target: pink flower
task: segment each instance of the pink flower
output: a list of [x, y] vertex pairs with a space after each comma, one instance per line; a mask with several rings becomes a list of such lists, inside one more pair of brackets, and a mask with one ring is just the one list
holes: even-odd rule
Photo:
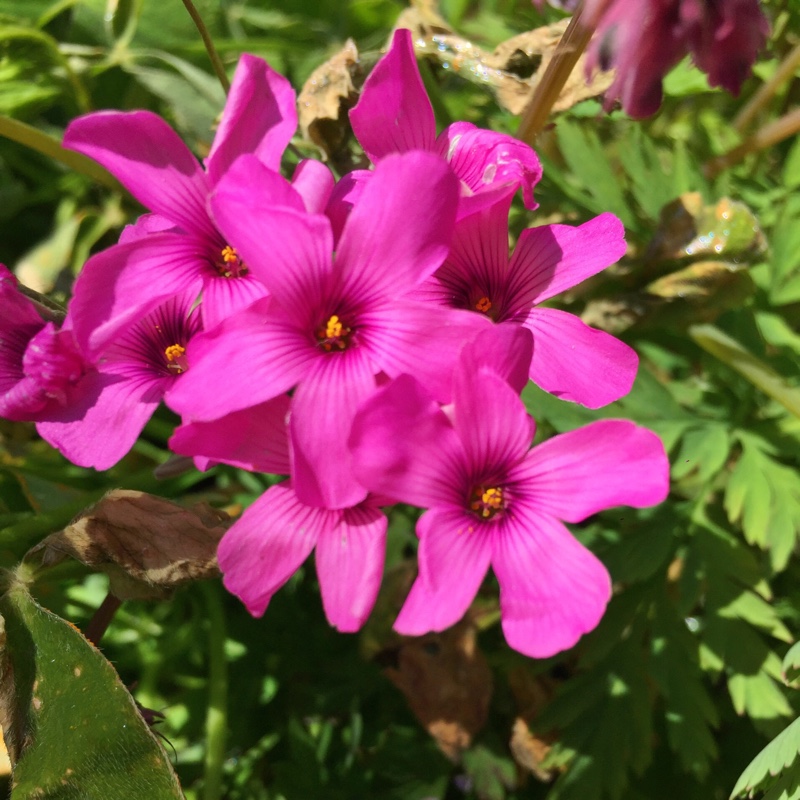
[[238, 181], [223, 181], [211, 202], [219, 226], [236, 242], [249, 266], [268, 288], [271, 295], [198, 338], [191, 355], [191, 369], [173, 397], [174, 407], [189, 421], [211, 420], [257, 404], [293, 389], [290, 417], [293, 486], [301, 503], [335, 509], [356, 506], [368, 492], [353, 478], [346, 441], [358, 403], [374, 390], [378, 376], [411, 372], [446, 395], [454, 357], [475, 326], [465, 315], [416, 300], [414, 289], [439, 266], [447, 254], [458, 191], [455, 178], [441, 160], [422, 151], [384, 158], [348, 217], [334, 259], [332, 231], [327, 217], [284, 206], [268, 206], [269, 197], [259, 197], [257, 175], [246, 192]]
[[508, 212], [513, 193], [507, 192], [505, 197], [458, 221], [448, 259], [424, 288], [425, 296], [443, 305], [471, 310], [500, 323], [520, 325], [529, 329], [535, 338], [529, 375], [535, 384], [557, 396], [595, 409], [627, 395], [635, 378], [638, 362], [635, 351], [611, 335], [585, 325], [578, 317], [560, 310], [539, 307], [541, 303], [573, 287], [617, 261], [625, 252], [624, 230], [620, 221], [610, 213], [605, 213], [578, 227], [563, 225], [546, 225], [523, 230], [511, 259], [508, 255]]
[[353, 632], [361, 627], [372, 609], [382, 579], [387, 521], [373, 502], [367, 500], [351, 508], [332, 510], [309, 507], [300, 502], [289, 484], [280, 484], [272, 487], [244, 512], [223, 538], [217, 551], [225, 587], [242, 600], [251, 614], [261, 617], [273, 595], [300, 567], [312, 550], [316, 548], [316, 566], [325, 613], [330, 623], [342, 632]]
[[350, 120], [356, 137], [373, 163], [378, 163], [389, 154], [420, 150], [434, 152], [447, 161], [461, 182], [461, 198], [459, 204], [459, 215], [473, 211], [492, 198], [492, 190], [502, 186], [521, 187], [526, 207], [536, 208], [532, 190], [541, 177], [541, 165], [534, 151], [527, 145], [511, 136], [477, 128], [469, 122], [458, 122], [451, 125], [437, 137], [434, 113], [420, 76], [410, 30], [398, 29], [394, 34], [390, 49], [378, 63], [365, 82], [359, 102], [350, 112]]
[[119, 334], [117, 340], [104, 351], [93, 365], [90, 376], [93, 392], [84, 394], [81, 402], [69, 407], [61, 414], [37, 425], [40, 435], [76, 464], [101, 470], [110, 468], [129, 451], [162, 399], [167, 400], [176, 383], [188, 368], [187, 350], [193, 337], [199, 330], [199, 315], [192, 309], [193, 299], [192, 295], [174, 296]]
[[[202, 312], [206, 328], [267, 294], [264, 286], [251, 273], [234, 246], [219, 233], [207, 210], [208, 196], [239, 155], [252, 153], [266, 166], [276, 171], [297, 124], [294, 92], [288, 81], [270, 68], [263, 60], [246, 54], [240, 59], [216, 135], [203, 167], [167, 122], [149, 111], [91, 113], [72, 122], [65, 133], [64, 146], [79, 151], [104, 165], [141, 203], [155, 213], [138, 222], [134, 230], [123, 235], [123, 243], [91, 258], [77, 281], [73, 305], [79, 339], [92, 353], [102, 348], [117, 331], [170, 296], [190, 290], [203, 295]], [[298, 167], [297, 185], [300, 192], [310, 191], [312, 201], [320, 191], [330, 193], [334, 180], [325, 166], [315, 162]], [[89, 307], [103, 322], [86, 332], [80, 322]]]
[[17, 421], [39, 421], [63, 413], [64, 408], [77, 402], [86, 385], [83, 379], [90, 368], [78, 350], [68, 322], [61, 329], [41, 317], [34, 303], [18, 290], [16, 278], [4, 265], [0, 264], [0, 417]]
[[622, 504], [643, 507], [663, 501], [668, 491], [668, 462], [659, 438], [628, 421], [604, 420], [554, 438], [530, 450], [534, 426], [517, 394], [521, 369], [530, 352], [530, 337], [524, 329], [500, 327], [482, 335], [464, 349], [455, 375], [453, 405], [446, 414], [413, 377], [404, 374], [371, 396], [359, 410], [350, 439], [357, 476], [371, 490], [429, 510], [419, 520], [419, 574], [394, 626], [399, 633], [413, 636], [444, 629], [461, 619], [491, 566], [500, 584], [502, 625], [508, 643], [531, 657], [547, 657], [574, 645], [582, 634], [597, 626], [610, 596], [610, 579], [602, 563], [570, 534], [561, 521], [578, 522], [603, 509]]
[[708, 74], [710, 85], [723, 87], [734, 94], [738, 93], [769, 33], [769, 25], [757, 0], [721, 0], [715, 3], [704, 0], [587, 0], [582, 19], [598, 29], [590, 46], [586, 64], [587, 74], [599, 66], [604, 69], [616, 66], [616, 78], [606, 94], [607, 107], [619, 98], [626, 112], [634, 117], [646, 117], [656, 112], [662, 100], [662, 79], [689, 52], [698, 67]]

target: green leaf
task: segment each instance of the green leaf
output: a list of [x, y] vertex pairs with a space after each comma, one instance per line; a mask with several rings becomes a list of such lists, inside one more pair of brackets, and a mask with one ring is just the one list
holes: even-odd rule
[[726, 425], [710, 423], [701, 428], [692, 428], [683, 435], [681, 448], [675, 459], [672, 471], [672, 475], [675, 480], [679, 480], [692, 473], [696, 473], [697, 478], [702, 482], [706, 482], [717, 474], [725, 466], [730, 448], [730, 440]]
[[665, 716], [670, 747], [678, 756], [684, 768], [702, 777], [707, 773], [711, 762], [718, 754], [711, 728], [718, 725], [717, 711], [705, 687], [699, 665], [697, 641], [665, 597], [657, 606], [651, 645], [653, 655], [650, 664], [651, 673], [665, 698]]
[[800, 417], [800, 389], [791, 386], [769, 366], [749, 352], [736, 341], [712, 325], [695, 325], [688, 332], [698, 345], [738, 372], [759, 389], [780, 403], [794, 415]]
[[796, 642], [789, 650], [784, 657], [782, 663], [782, 672], [786, 683], [790, 684], [797, 680], [800, 675], [800, 642]]
[[800, 751], [800, 719], [796, 719], [758, 754], [745, 769], [737, 781], [731, 794], [731, 798], [750, 796], [756, 791], [763, 791], [775, 783], [776, 776], [781, 775], [786, 769], [794, 764]]
[[674, 195], [671, 183], [667, 177], [659, 152], [652, 140], [643, 133], [640, 125], [632, 125], [621, 145], [619, 155], [620, 160], [631, 181], [631, 191], [638, 204], [652, 220], [658, 220], [662, 207], [673, 199]]
[[575, 179], [592, 199], [588, 206], [597, 213], [604, 211], [611, 211], [621, 218], [626, 226], [630, 228], [636, 227], [636, 219], [632, 214], [623, 194], [620, 181], [607, 157], [598, 137], [588, 126], [583, 127], [562, 117], [557, 124], [557, 135], [560, 150]]
[[168, 759], [109, 662], [76, 628], [38, 605], [24, 586], [8, 574], [10, 586], [0, 600], [4, 628], [0, 664], [4, 680], [2, 700], [3, 728], [14, 762], [12, 800], [79, 800], [84, 797], [123, 800], [138, 796], [150, 800], [176, 800], [183, 797]]

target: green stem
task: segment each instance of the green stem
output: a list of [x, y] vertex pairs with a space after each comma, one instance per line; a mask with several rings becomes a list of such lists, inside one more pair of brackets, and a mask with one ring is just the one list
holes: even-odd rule
[[224, 612], [218, 584], [203, 581], [200, 585], [205, 597], [207, 614], [209, 625], [208, 643], [209, 649], [209, 674], [208, 679], [209, 697], [206, 718], [206, 746], [204, 776], [204, 800], [218, 800], [222, 795], [222, 782], [226, 748], [227, 726], [227, 703], [228, 685], [227, 666], [224, 646], [226, 637]]
[[230, 83], [219, 55], [216, 49], [210, 34], [202, 18], [191, 0], [183, 0], [183, 3], [199, 32], [207, 51], [214, 70], [226, 94], [230, 91]]
[[113, 190], [122, 191], [122, 187], [113, 176], [102, 167], [82, 154], [63, 148], [60, 142], [53, 137], [33, 127], [4, 115], [0, 115], [0, 135], [45, 155]]

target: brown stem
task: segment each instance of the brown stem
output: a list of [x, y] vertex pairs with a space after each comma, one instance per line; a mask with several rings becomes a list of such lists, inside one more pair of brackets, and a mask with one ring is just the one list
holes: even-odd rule
[[219, 55], [215, 47], [210, 34], [201, 16], [191, 0], [182, 0], [184, 5], [198, 30], [208, 53], [213, 68], [226, 94], [230, 91], [230, 83]]
[[87, 639], [94, 644], [97, 645], [108, 627], [114, 615], [123, 602], [113, 594], [109, 592], [87, 625], [84, 634]]
[[784, 83], [792, 77], [800, 63], [800, 43], [793, 49], [780, 64], [775, 72], [758, 90], [734, 119], [733, 126], [739, 133], [743, 132]]
[[519, 139], [533, 145], [538, 135], [544, 127], [550, 113], [578, 60], [588, 44], [594, 31], [594, 26], [582, 21], [582, 5], [576, 11], [557, 46], [541, 80], [537, 85], [523, 116], [517, 135]]
[[713, 178], [726, 169], [742, 161], [748, 154], [765, 149], [797, 133], [800, 129], [800, 108], [795, 110], [772, 122], [765, 125], [737, 146], [726, 153], [713, 159], [706, 163], [704, 170], [706, 177]]

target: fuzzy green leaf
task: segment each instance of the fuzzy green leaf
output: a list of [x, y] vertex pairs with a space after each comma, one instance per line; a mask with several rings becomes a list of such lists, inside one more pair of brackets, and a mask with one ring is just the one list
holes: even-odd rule
[[3, 677], [1, 712], [4, 731], [14, 764], [11, 800], [77, 800], [81, 798], [171, 800], [183, 798], [178, 781], [162, 748], [144, 720], [110, 663], [76, 628], [38, 605], [23, 585], [11, 577], [9, 588], [0, 600], [4, 629], [0, 658], [0, 673]]

